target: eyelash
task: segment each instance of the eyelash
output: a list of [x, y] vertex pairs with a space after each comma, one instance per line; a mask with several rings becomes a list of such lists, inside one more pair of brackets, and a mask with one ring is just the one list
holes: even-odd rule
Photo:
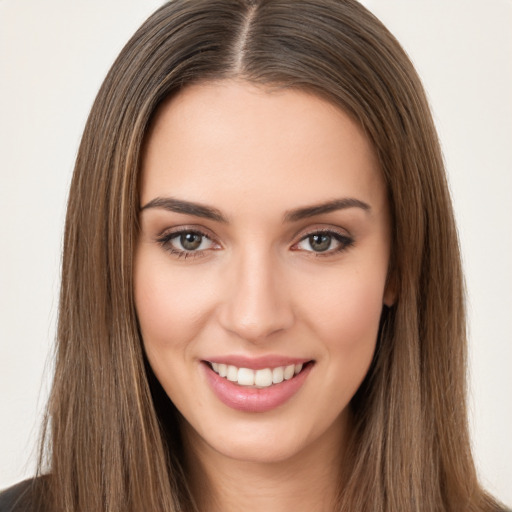
[[198, 229], [184, 228], [168, 233], [166, 233], [157, 238], [157, 242], [168, 252], [174, 256], [185, 259], [203, 257], [207, 255], [206, 252], [211, 249], [194, 250], [178, 249], [171, 244], [173, 240], [184, 235], [196, 235], [202, 237], [201, 245], [205, 239], [209, 240], [212, 244], [217, 244], [212, 237]]
[[[220, 246], [212, 237], [202, 231], [197, 229], [186, 228], [161, 235], [156, 240], [165, 250], [174, 256], [185, 259], [190, 258], [197, 258], [206, 256], [207, 251], [212, 250], [216, 250], [216, 248], [210, 248], [199, 250], [176, 249], [171, 242], [175, 239], [184, 235], [196, 235], [202, 238], [200, 246], [203, 242], [205, 238], [215, 245]], [[328, 249], [324, 251], [304, 250], [315, 257], [328, 257], [342, 252], [350, 248], [354, 243], [354, 239], [346, 235], [331, 229], [317, 229], [304, 234], [299, 241], [292, 245], [292, 250], [297, 251], [301, 250], [297, 248], [299, 244], [316, 235], [324, 235], [330, 237], [340, 245], [334, 249]]]
[[316, 235], [324, 235], [330, 237], [336, 241], [339, 245], [336, 249], [328, 249], [324, 251], [306, 251], [317, 257], [328, 257], [342, 252], [350, 248], [354, 243], [354, 239], [347, 235], [331, 229], [318, 229], [310, 231], [303, 236], [301, 238], [298, 242], [293, 245], [291, 250], [301, 250], [299, 249], [292, 249], [298, 246], [302, 242]]

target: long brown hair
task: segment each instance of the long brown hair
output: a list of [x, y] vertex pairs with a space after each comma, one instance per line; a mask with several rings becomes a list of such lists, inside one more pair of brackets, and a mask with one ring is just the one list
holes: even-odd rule
[[423, 88], [405, 52], [382, 24], [355, 0], [175, 0], [163, 6], [142, 25], [120, 54], [104, 82], [92, 108], [80, 146], [70, 192], [65, 232], [55, 377], [50, 399], [43, 447], [50, 474], [44, 481], [46, 502], [51, 511], [190, 511], [194, 509], [184, 469], [175, 412], [145, 361], [133, 298], [132, 265], [138, 230], [138, 178], [142, 148], [151, 120], [162, 101], [192, 83], [233, 77], [269, 87], [299, 88], [321, 96], [347, 112], [359, 123], [374, 146], [388, 188], [393, 234], [390, 279], [398, 297], [396, 303], [384, 312], [378, 346], [369, 373], [352, 402], [356, 422], [344, 485], [340, 492], [339, 511], [499, 511], [499, 506], [480, 489], [471, 455], [466, 416], [466, 350], [463, 284], [456, 230], [437, 137]]

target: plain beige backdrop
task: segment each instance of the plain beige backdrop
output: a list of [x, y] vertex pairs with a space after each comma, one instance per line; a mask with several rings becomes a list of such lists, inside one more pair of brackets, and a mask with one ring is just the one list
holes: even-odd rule
[[[86, 116], [104, 75], [127, 39], [146, 17], [163, 2], [155, 0], [0, 0], [0, 399], [0, 489], [32, 474], [41, 412], [47, 396], [51, 371], [51, 353], [57, 313], [61, 240], [66, 197], [77, 147]], [[430, 98], [445, 155], [458, 222], [466, 272], [469, 303], [471, 378], [471, 422], [476, 460], [483, 482], [507, 504], [512, 505], [512, 263], [512, 0], [364, 0], [364, 4], [380, 17], [402, 43], [419, 70]]]

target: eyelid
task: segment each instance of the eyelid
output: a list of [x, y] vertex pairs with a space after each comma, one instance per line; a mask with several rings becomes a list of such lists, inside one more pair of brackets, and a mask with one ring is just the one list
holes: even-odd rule
[[[351, 247], [354, 243], [354, 237], [346, 230], [336, 226], [328, 226], [325, 225], [321, 226], [311, 226], [299, 232], [294, 238], [295, 241], [290, 248], [295, 251], [300, 251], [308, 253], [317, 257], [327, 257], [342, 252]], [[324, 234], [332, 236], [340, 243], [340, 247], [322, 252], [302, 250], [294, 247], [309, 237], [316, 234]]]
[[192, 232], [200, 234], [220, 244], [217, 239], [216, 235], [206, 228], [204, 226], [191, 224], [185, 224], [171, 227], [167, 227], [163, 229], [156, 235], [155, 239], [160, 239], [174, 234], [175, 235], [180, 234], [186, 232]]
[[[182, 225], [171, 228], [167, 228], [163, 230], [155, 237], [155, 241], [161, 245], [164, 250], [175, 256], [185, 258], [183, 259], [203, 257], [206, 256], [208, 251], [217, 250], [222, 247], [216, 236], [212, 234], [209, 230], [201, 226], [193, 225]], [[212, 242], [216, 247], [194, 251], [189, 251], [185, 249], [181, 250], [172, 246], [171, 241], [175, 238], [184, 233], [194, 233], [206, 238]]]
[[297, 241], [293, 243], [296, 243], [308, 236], [318, 233], [336, 234], [341, 237], [348, 238], [353, 238], [350, 232], [346, 229], [339, 226], [332, 225], [328, 224], [317, 224], [313, 225], [309, 225], [306, 227], [301, 229], [293, 235], [292, 239]]
[[[208, 229], [203, 226], [193, 225], [181, 225], [162, 230], [155, 238], [155, 241], [161, 245], [163, 249], [175, 256], [186, 258], [194, 258], [207, 256], [209, 251], [222, 249], [222, 245], [219, 241], [217, 236]], [[308, 226], [308, 228], [303, 229], [293, 237], [294, 241], [291, 246], [291, 250], [295, 251], [308, 253], [317, 257], [327, 257], [342, 252], [352, 246], [354, 242], [353, 237], [344, 229], [337, 226], [322, 225], [320, 226]], [[169, 242], [183, 233], [194, 233], [206, 238], [212, 242], [216, 247], [198, 250], [177, 249]], [[312, 250], [310, 251], [297, 248], [297, 245], [309, 237], [316, 234], [323, 234], [330, 235], [338, 241], [339, 247], [321, 252]]]

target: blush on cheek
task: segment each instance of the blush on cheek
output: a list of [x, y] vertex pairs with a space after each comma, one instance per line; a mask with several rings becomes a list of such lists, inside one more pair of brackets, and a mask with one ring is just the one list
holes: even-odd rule
[[[330, 315], [329, 331], [326, 335], [328, 340], [330, 357], [334, 360], [339, 360], [339, 365], [335, 370], [341, 373], [343, 377], [346, 400], [350, 400], [356, 392], [367, 373], [374, 355], [377, 342], [382, 306], [382, 302], [370, 292], [359, 289], [353, 293], [351, 299], [340, 301], [338, 306], [337, 311], [331, 310]], [[340, 377], [333, 376], [333, 382]]]
[[149, 340], [153, 343], [167, 344], [172, 340], [186, 340], [191, 338], [194, 331], [200, 323], [202, 308], [196, 294], [187, 294], [175, 293], [175, 290], [163, 287], [160, 284], [154, 287], [144, 287], [138, 290], [138, 296], [136, 300], [138, 317], [145, 340]]
[[376, 345], [382, 307], [381, 298], [377, 297], [367, 288], [358, 287], [349, 290], [345, 288], [345, 292], [335, 300], [329, 301], [328, 307], [321, 308], [317, 314], [316, 332], [320, 334], [330, 360], [338, 362], [329, 369], [325, 377], [333, 386], [343, 390], [339, 397], [343, 405], [348, 403], [357, 390], [364, 378], [372, 361]]
[[357, 342], [369, 336], [371, 340], [377, 332], [383, 305], [382, 296], [379, 289], [370, 282], [366, 284], [356, 280], [341, 280], [337, 281], [336, 286], [324, 287], [321, 291], [310, 298], [307, 308], [310, 313], [311, 321], [315, 323], [316, 329], [321, 329], [328, 339], [339, 339], [346, 343]]

